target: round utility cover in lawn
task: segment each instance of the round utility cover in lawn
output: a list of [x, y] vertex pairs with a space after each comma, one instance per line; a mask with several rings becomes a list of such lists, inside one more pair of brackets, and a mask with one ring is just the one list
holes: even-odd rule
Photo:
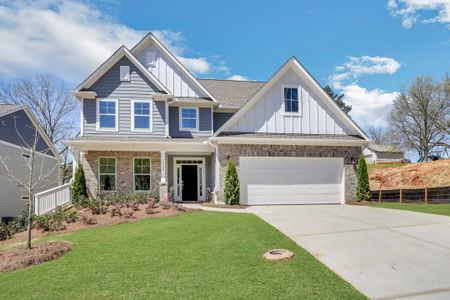
[[264, 258], [269, 261], [273, 261], [284, 260], [292, 258], [294, 256], [294, 252], [291, 251], [286, 249], [272, 249], [264, 254]]

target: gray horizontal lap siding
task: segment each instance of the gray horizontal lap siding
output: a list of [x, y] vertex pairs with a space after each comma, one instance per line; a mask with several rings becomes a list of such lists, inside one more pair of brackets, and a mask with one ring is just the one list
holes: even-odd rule
[[184, 138], [196, 136], [207, 136], [211, 135], [211, 122], [211, 108], [199, 108], [199, 132], [183, 131], [179, 131], [179, 107], [169, 107], [169, 121], [170, 119], [169, 128], [169, 135], [172, 137], [184, 137]]
[[234, 113], [216, 112], [214, 112], [214, 117], [213, 115], [214, 121], [214, 133], [234, 115]]
[[165, 136], [165, 102], [161, 101], [153, 101], [153, 112], [152, 116], [153, 128], [153, 132], [141, 132], [131, 131], [131, 99], [119, 99], [118, 107], [119, 109], [118, 113], [119, 117], [118, 127], [118, 131], [97, 131], [96, 126], [96, 119], [97, 101], [93, 100], [83, 100], [83, 114], [84, 136], [95, 135], [129, 135], [152, 136]]
[[[96, 120], [97, 100], [83, 100], [83, 136], [96, 135], [118, 135], [165, 136], [165, 102], [161, 101], [153, 101], [153, 108], [152, 122], [153, 128], [153, 132], [137, 132], [131, 130], [131, 115], [132, 109], [131, 104], [131, 100], [146, 100], [151, 99], [157, 89], [153, 83], [145, 77], [145, 76], [128, 58], [124, 57], [112, 67], [98, 80], [91, 86], [91, 90], [96, 92], [98, 98], [118, 99], [118, 131], [97, 131], [96, 126]], [[130, 81], [120, 81], [120, 66], [130, 66]]]

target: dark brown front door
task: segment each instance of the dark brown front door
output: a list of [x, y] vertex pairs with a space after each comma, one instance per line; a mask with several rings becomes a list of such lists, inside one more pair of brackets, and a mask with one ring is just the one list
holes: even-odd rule
[[197, 201], [198, 199], [198, 178], [197, 169], [198, 169], [197, 165], [182, 165], [182, 180], [183, 184], [182, 189], [182, 200], [185, 201]]

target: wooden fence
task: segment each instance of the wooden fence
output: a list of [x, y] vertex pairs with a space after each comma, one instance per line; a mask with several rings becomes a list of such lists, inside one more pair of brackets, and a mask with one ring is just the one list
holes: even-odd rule
[[434, 188], [408, 189], [386, 190], [371, 191], [371, 201], [382, 202], [416, 203], [436, 204], [443, 203], [450, 203], [450, 187], [436, 187]]

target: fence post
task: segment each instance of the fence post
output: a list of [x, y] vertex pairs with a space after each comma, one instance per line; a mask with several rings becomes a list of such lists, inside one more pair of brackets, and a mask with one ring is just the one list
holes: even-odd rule
[[425, 204], [428, 204], [428, 190], [426, 186], [424, 190], [425, 196]]
[[398, 190], [400, 191], [399, 202], [402, 203], [402, 200], [403, 192], [401, 188]]
[[379, 193], [378, 201], [380, 204], [381, 200], [381, 190], [380, 188]]

